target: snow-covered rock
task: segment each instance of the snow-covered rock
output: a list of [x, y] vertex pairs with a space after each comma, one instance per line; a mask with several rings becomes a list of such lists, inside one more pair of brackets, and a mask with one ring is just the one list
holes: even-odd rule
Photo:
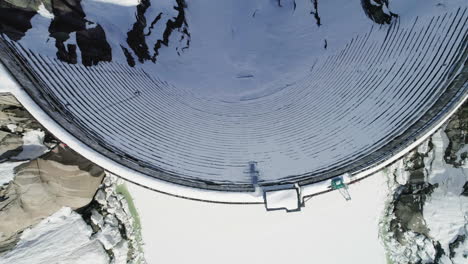
[[113, 253], [114, 258], [113, 258], [111, 263], [114, 264], [125, 264], [129, 262], [128, 259], [128, 253], [129, 249], [128, 246], [128, 242], [124, 240], [122, 240], [114, 247], [112, 251]]
[[106, 205], [106, 193], [101, 189], [99, 189], [96, 194], [94, 198], [94, 200], [98, 202], [98, 203], [102, 205]]
[[91, 212], [91, 216], [90, 218], [92, 223], [100, 228], [102, 228], [104, 224], [104, 219], [102, 215], [94, 209], [93, 208]]
[[100, 243], [91, 237], [92, 231], [90, 227], [84, 222], [80, 215], [68, 208], [64, 208], [45, 219], [35, 226], [24, 231], [19, 242], [15, 248], [0, 257], [0, 264], [51, 264], [55, 263], [66, 264], [76, 264], [80, 263], [93, 264], [105, 264], [109, 263], [109, 257]]
[[17, 155], [22, 151], [23, 142], [20, 135], [18, 135], [2, 131], [0, 131], [0, 162], [2, 162], [8, 160]]
[[107, 214], [104, 220], [106, 224], [112, 227], [118, 227], [119, 222], [116, 217], [115, 215], [111, 214]]
[[456, 240], [459, 235], [467, 236], [465, 228], [468, 223], [468, 197], [462, 195], [464, 183], [468, 182], [467, 168], [456, 168], [451, 165], [445, 163], [443, 158], [448, 142], [447, 136], [440, 131], [433, 136], [433, 141], [435, 152], [434, 159], [432, 163], [432, 170], [429, 175], [429, 182], [438, 186], [428, 198], [425, 203], [423, 212], [427, 226], [430, 230], [430, 236], [435, 240], [439, 241], [445, 252], [450, 252], [449, 245]]
[[35, 159], [45, 153], [49, 150], [44, 144], [45, 132], [40, 130], [32, 130], [24, 133], [22, 139], [22, 151], [17, 155], [11, 158], [14, 160], [30, 160]]
[[11, 182], [14, 178], [14, 169], [21, 164], [25, 163], [23, 162], [25, 161], [22, 161], [18, 162], [8, 162], [0, 163], [0, 186], [5, 185]]
[[94, 198], [96, 203], [92, 204], [92, 208], [89, 217], [95, 231], [94, 236], [104, 247], [107, 251], [112, 252], [110, 260], [112, 264], [129, 263], [137, 263], [142, 264], [146, 263], [143, 254], [139, 227], [135, 225], [135, 220], [129, 209], [128, 203], [127, 199], [132, 199], [124, 195], [119, 190], [126, 189], [123, 181], [110, 173], [106, 173], [104, 180]]
[[16, 236], [24, 229], [44, 219], [64, 206], [75, 209], [83, 207], [90, 203], [104, 175], [104, 171], [94, 164], [78, 155], [73, 151], [63, 146], [59, 146], [52, 151], [44, 155], [37, 159], [22, 164], [15, 168], [15, 175], [13, 183], [7, 186], [1, 195], [0, 206], [0, 245], [12, 237]]
[[122, 238], [118, 229], [110, 225], [106, 224], [102, 230], [97, 234], [96, 239], [98, 239], [103, 245], [106, 250], [110, 250], [122, 240]]
[[461, 264], [468, 263], [468, 244], [467, 240], [468, 216], [468, 198], [465, 194], [468, 180], [468, 167], [465, 162], [466, 154], [465, 135], [467, 131], [468, 120], [466, 116], [467, 106], [465, 105], [454, 116], [448, 124], [438, 131], [427, 141], [405, 157], [388, 168], [388, 175], [391, 183], [388, 187], [394, 191], [386, 210], [386, 216], [383, 222], [383, 238], [390, 259], [396, 264], [423, 263]]

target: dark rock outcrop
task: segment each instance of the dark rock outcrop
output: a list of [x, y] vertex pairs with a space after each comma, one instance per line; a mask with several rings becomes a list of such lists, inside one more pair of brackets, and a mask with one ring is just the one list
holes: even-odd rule
[[[26, 130], [40, 130], [45, 132], [44, 144], [50, 147], [56, 144], [57, 140], [40, 124], [36, 121], [32, 115], [16, 100], [14, 96], [10, 95], [0, 95], [0, 131], [9, 134], [13, 134], [19, 136]], [[15, 132], [13, 133], [9, 127], [10, 126], [15, 126]]]
[[112, 61], [112, 50], [106, 39], [106, 35], [104, 29], [98, 24], [96, 27], [83, 30], [76, 32], [77, 43], [80, 49], [82, 58], [82, 64], [87, 66], [96, 65], [102, 61]]
[[389, 0], [361, 0], [361, 5], [364, 11], [368, 18], [369, 18], [376, 23], [381, 24], [389, 24], [391, 23], [393, 19], [398, 17], [398, 15], [394, 13], [389, 10]]
[[132, 67], [134, 67], [136, 64], [135, 60], [132, 55], [128, 49], [121, 45], [121, 48], [126, 58], [127, 62], [128, 65]]
[[[390, 222], [390, 226], [394, 233], [397, 240], [401, 242], [402, 239], [405, 232], [410, 231], [427, 236], [429, 232], [428, 228], [426, 227], [422, 213], [422, 209], [428, 196], [432, 193], [436, 185], [432, 185], [426, 181], [424, 171], [425, 167], [424, 158], [427, 157], [427, 153], [413, 152], [407, 159], [405, 163], [405, 170], [409, 173], [409, 177], [407, 183], [399, 187], [395, 193], [393, 204], [395, 218]], [[429, 142], [429, 148], [428, 152], [430, 152], [432, 148], [431, 142]]]
[[[468, 128], [466, 113], [468, 113], [468, 104], [464, 104], [450, 119], [443, 132], [434, 136], [424, 145], [418, 148], [406, 156], [393, 172], [394, 182], [398, 183], [393, 194], [393, 198], [388, 205], [385, 225], [386, 240], [392, 262], [404, 264], [435, 263], [441, 263], [445, 260], [459, 259], [461, 253], [465, 259], [464, 251], [458, 247], [464, 246], [466, 236], [465, 227], [466, 223], [458, 221], [451, 222], [450, 217], [446, 219], [439, 216], [453, 209], [440, 208], [440, 214], [438, 208], [434, 208], [434, 203], [441, 205], [449, 204], [457, 201], [458, 189], [463, 184], [459, 195], [468, 197], [468, 184], [462, 168], [458, 168], [466, 162], [466, 154], [460, 153], [466, 143], [465, 138]], [[450, 240], [444, 241], [445, 234], [440, 235], [437, 226], [443, 224], [449, 230], [455, 230], [450, 234], [455, 236]], [[463, 199], [461, 199], [455, 209], [464, 210]], [[445, 139], [445, 135], [450, 140], [448, 145]], [[454, 169], [453, 174], [446, 169]], [[458, 235], [456, 229], [460, 230]], [[401, 254], [404, 250], [405, 254]]]
[[188, 25], [186, 21], [185, 14], [185, 9], [187, 6], [185, 0], [176, 0], [177, 4], [174, 9], [178, 11], [177, 16], [173, 19], [167, 21], [165, 29], [163, 33], [163, 38], [158, 40], [154, 46], [154, 54], [151, 59], [154, 62], [156, 62], [157, 57], [159, 54], [159, 50], [161, 47], [161, 45], [168, 46], [169, 44], [169, 38], [173, 31], [177, 30], [182, 33], [181, 42], [185, 39], [186, 45], [182, 50], [186, 48], [190, 45], [190, 34], [188, 31]]
[[465, 103], [460, 110], [455, 113], [447, 125], [445, 132], [449, 140], [449, 144], [445, 152], [444, 160], [448, 164], [450, 164], [456, 167], [463, 165], [463, 163], [468, 154], [467, 152], [463, 152], [458, 155], [457, 154], [462, 148], [466, 144], [468, 143], [468, 138], [466, 134], [468, 130], [468, 103]]
[[[137, 57], [138, 61], [142, 63], [149, 60], [156, 63], [159, 51], [163, 46], [169, 46], [169, 39], [174, 31], [180, 32], [182, 35], [178, 41], [184, 46], [182, 48], [176, 47], [178, 54], [186, 49], [190, 46], [190, 34], [188, 30], [188, 23], [187, 25], [185, 10], [187, 7], [185, 0], [176, 0], [176, 4], [173, 8], [177, 11], [177, 15], [171, 19], [167, 20], [165, 28], [162, 35], [153, 45], [153, 52], [149, 51], [149, 46], [152, 43], [147, 43], [147, 38], [145, 37], [152, 35], [152, 30], [157, 23], [161, 23], [161, 20], [163, 13], [160, 12], [151, 22], [149, 28], [145, 16], [148, 9], [151, 5], [151, 1], [147, 0], [142, 0], [137, 7], [136, 21], [131, 29], [127, 34], [127, 43]], [[128, 63], [135, 60], [129, 52], [124, 50], [124, 54], [126, 55]], [[147, 33], [143, 32], [147, 29]]]
[[9, 133], [4, 131], [0, 131], [0, 162], [8, 161], [8, 160], [22, 152], [23, 148], [23, 141], [21, 136], [17, 134]]
[[[150, 59], [149, 51], [144, 32], [145, 27], [146, 28], [147, 24], [145, 16], [146, 11], [151, 4], [149, 0], [142, 0], [137, 7], [136, 20], [131, 30], [127, 34], [127, 42], [129, 46], [133, 51], [141, 63], [145, 61]], [[126, 56], [128, 61], [130, 59], [131, 55], [127, 50]]]
[[95, 65], [101, 61], [112, 61], [112, 50], [106, 39], [106, 35], [102, 27], [99, 24], [92, 28], [87, 28], [87, 24], [93, 23], [85, 19], [86, 15], [81, 6], [81, 0], [52, 0], [52, 7], [54, 18], [49, 27], [50, 36], [56, 40], [57, 56], [60, 60], [73, 64], [77, 63], [77, 46], [74, 44], [64, 44], [70, 37], [71, 33], [76, 32], [76, 42], [81, 53], [82, 63], [87, 66]]
[[54, 15], [54, 19], [51, 22], [49, 29], [50, 36], [56, 40], [55, 45], [57, 49], [57, 57], [61, 60], [70, 63], [77, 63], [77, 58], [76, 45], [72, 44], [65, 45], [65, 42], [70, 38], [70, 33], [86, 29], [86, 25], [85, 14], [81, 7], [80, 0], [52, 0], [52, 10]]
[[311, 0], [313, 4], [313, 9], [314, 7], [313, 11], [310, 12], [314, 17], [316, 21], [317, 26], [320, 27], [322, 25], [320, 15], [319, 17], [318, 4], [318, 0]]
[[4, 34], [14, 41], [18, 41], [25, 35], [26, 31], [32, 28], [31, 19], [35, 16], [37, 12], [33, 8], [28, 6], [26, 7], [16, 6], [8, 2], [4, 1], [0, 1], [0, 33]]

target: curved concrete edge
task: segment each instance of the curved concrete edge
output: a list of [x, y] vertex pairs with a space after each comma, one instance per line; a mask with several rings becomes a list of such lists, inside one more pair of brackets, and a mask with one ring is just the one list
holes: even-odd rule
[[[351, 184], [358, 181], [370, 176], [386, 167], [395, 162], [407, 154], [412, 150], [416, 148], [420, 145], [431, 136], [445, 124], [459, 109], [468, 99], [468, 94], [465, 94], [462, 98], [451, 111], [447, 112], [445, 116], [436, 124], [423, 135], [411, 144], [390, 158], [379, 164], [364, 171], [357, 173], [353, 175], [343, 175], [344, 181], [347, 184]], [[314, 184], [311, 184], [306, 186], [302, 186], [301, 193], [302, 199], [326, 192], [331, 191], [331, 179]], [[468, 83], [463, 86], [468, 88]]]
[[120, 164], [95, 151], [86, 145], [82, 143], [74, 136], [68, 132], [58, 124], [42, 110], [19, 84], [4, 66], [0, 62], [0, 93], [11, 93], [39, 123], [59, 140], [67, 145], [78, 153], [111, 173], [116, 175], [136, 184], [153, 190], [159, 192], [182, 198], [210, 202], [221, 203], [244, 204], [264, 204], [262, 194], [255, 192], [250, 193], [246, 192], [228, 192], [214, 191], [192, 188], [169, 183], [135, 171]]
[[[31, 114], [40, 123], [52, 134], [79, 154], [92, 161], [106, 170], [133, 183], [158, 192], [176, 197], [205, 202], [233, 204], [264, 204], [264, 197], [262, 192], [258, 190], [254, 192], [230, 192], [214, 191], [187, 187], [163, 181], [133, 170], [118, 163], [108, 158], [82, 143], [75, 137], [58, 124], [42, 110], [19, 84], [4, 66], [0, 62], [0, 74], [1, 80], [0, 93], [12, 93], [17, 99]], [[427, 139], [446, 123], [451, 116], [459, 109], [468, 98], [468, 94], [465, 94], [452, 110], [446, 113], [444, 117], [421, 137], [389, 159], [373, 167], [367, 169], [354, 175], [345, 175], [344, 178], [345, 183], [350, 184], [369, 176], [396, 161], [418, 146]], [[331, 191], [331, 179], [308, 185], [298, 187], [299, 189], [301, 202], [306, 198], [326, 192]], [[463, 86], [467, 87], [468, 83]]]

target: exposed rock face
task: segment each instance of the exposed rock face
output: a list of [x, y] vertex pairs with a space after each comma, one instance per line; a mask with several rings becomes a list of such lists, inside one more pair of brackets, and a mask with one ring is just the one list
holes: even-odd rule
[[[78, 54], [81, 54], [81, 62], [87, 66], [94, 65], [102, 61], [112, 61], [112, 49], [106, 36], [107, 28], [88, 20], [82, 6], [82, 0], [34, 0], [30, 1], [24, 0], [5, 0], [0, 3], [0, 33], [4, 33], [13, 40], [20, 40], [31, 27], [31, 20], [37, 13], [39, 5], [43, 4], [47, 10], [54, 15], [48, 29], [50, 36], [55, 40], [56, 54], [57, 58], [68, 63], [74, 64], [79, 62]], [[127, 34], [126, 43], [117, 43], [127, 60], [128, 65], [135, 66], [136, 61], [143, 63], [147, 61], [157, 62], [161, 49], [170, 45], [174, 48], [179, 56], [190, 47], [191, 37], [186, 16], [187, 0], [172, 0], [173, 9], [177, 12], [168, 11], [163, 4], [160, 11], [155, 11], [159, 5], [158, 1], [146, 0], [141, 0], [135, 11], [135, 21]], [[379, 24], [389, 24], [399, 16], [389, 10], [389, 0], [361, 0], [361, 5], [368, 18]], [[311, 6], [310, 13], [315, 24], [320, 27], [323, 23], [319, 11], [319, 0], [310, 0]], [[296, 0], [287, 1], [275, 0], [271, 3], [281, 8], [289, 8], [296, 9]], [[179, 33], [176, 41], [173, 36], [175, 32]], [[324, 39], [324, 46], [327, 47], [327, 41]], [[255, 17], [255, 10], [252, 17]]]
[[[13, 96], [9, 95], [0, 95], [0, 162], [18, 160], [23, 160], [37, 157], [43, 153], [40, 148], [44, 148], [43, 144], [44, 144], [50, 147], [56, 143], [56, 140], [19, 104]], [[38, 142], [25, 142], [25, 136], [32, 133], [32, 131], [43, 131], [45, 138], [41, 143], [41, 145], [25, 146], [24, 144], [32, 143], [34, 144]], [[18, 155], [24, 151], [33, 151], [29, 153], [25, 153]]]
[[[145, 13], [151, 4], [150, 0], [142, 0], [137, 7], [136, 20], [131, 30], [127, 34], [127, 42], [129, 46], [133, 51], [137, 57], [139, 62], [143, 62], [150, 59], [149, 51], [144, 32], [144, 30], [147, 26], [147, 22], [145, 17]], [[125, 54], [128, 60], [134, 60], [130, 52], [126, 49]], [[155, 18], [154, 22], [156, 23], [158, 22]]]
[[32, 17], [36, 15], [36, 10], [39, 5], [40, 1], [18, 1], [14, 3], [5, 0], [0, 2], [0, 33], [4, 33], [11, 39], [16, 41], [24, 37], [26, 31], [32, 27], [31, 22]]
[[321, 20], [318, 9], [318, 0], [311, 0], [313, 4], [313, 11], [311, 11], [311, 13], [314, 17], [316, 21], [317, 26], [319, 27], [323, 24], [321, 24]]
[[22, 230], [36, 223], [55, 212], [64, 206], [75, 209], [83, 207], [90, 203], [104, 175], [103, 169], [93, 164], [65, 146], [57, 146], [55, 149], [39, 158], [18, 166], [16, 170], [14, 181], [4, 190], [0, 194], [2, 200], [0, 203], [0, 241], [8, 241], [19, 234]]
[[468, 143], [468, 138], [466, 135], [468, 131], [468, 103], [465, 103], [462, 108], [458, 111], [454, 115], [449, 122], [446, 127], [445, 132], [449, 140], [449, 144], [445, 152], [444, 160], [447, 164], [451, 164], [456, 167], [459, 167], [463, 165], [468, 153], [468, 149], [463, 147]]
[[85, 15], [80, 4], [81, 0], [52, 0], [52, 9], [54, 16], [49, 27], [50, 36], [56, 40], [55, 45], [57, 49], [57, 57], [61, 60], [70, 63], [77, 63], [77, 58], [76, 45], [72, 44], [65, 45], [64, 43], [69, 39], [70, 33], [86, 29], [86, 20], [84, 19]]
[[393, 19], [398, 17], [398, 15], [394, 13], [389, 10], [389, 0], [361, 0], [361, 4], [363, 9], [365, 13], [370, 19], [376, 23], [381, 24], [390, 24]]
[[132, 55], [128, 49], [121, 45], [120, 46], [126, 58], [127, 62], [128, 65], [132, 67], [134, 67], [136, 64], [135, 60]]
[[76, 32], [76, 42], [81, 52], [82, 59], [82, 63], [87, 66], [95, 65], [101, 61], [112, 61], [112, 50], [106, 39], [105, 32], [99, 24], [92, 28], [87, 28], [87, 24], [94, 24], [85, 19], [86, 15], [81, 6], [81, 0], [52, 0], [52, 7], [54, 18], [49, 27], [50, 36], [56, 39], [57, 57], [61, 60], [73, 64], [77, 63], [77, 48], [75, 44], [64, 44], [70, 37], [71, 33]]
[[445, 128], [440, 130], [422, 145], [389, 168], [389, 185], [394, 194], [387, 207], [384, 219], [382, 223], [383, 239], [393, 264], [444, 263], [460, 264], [466, 263], [468, 256], [468, 242], [466, 238], [468, 231], [468, 222], [466, 218], [468, 214], [468, 180], [466, 162], [465, 140], [468, 124], [468, 120], [464, 117], [468, 109], [466, 103], [451, 119]]
[[[81, 0], [53, 0], [44, 2], [45, 8], [54, 15], [48, 29], [50, 36], [55, 40], [56, 54], [58, 59], [68, 63], [74, 64], [78, 63], [78, 54], [81, 53], [82, 63], [87, 66], [96, 65], [100, 61], [112, 61], [112, 49], [107, 40], [105, 29], [100, 25], [87, 20], [81, 4]], [[141, 62], [149, 61], [156, 62], [160, 48], [169, 46], [169, 40], [174, 30], [181, 34], [176, 50], [179, 55], [190, 46], [190, 34], [185, 16], [186, 0], [175, 0], [173, 9], [177, 11], [174, 17], [162, 19], [163, 12], [159, 12], [155, 17], [147, 21], [146, 12], [152, 4], [150, 0], [142, 0], [136, 8], [136, 20], [132, 28], [127, 34], [128, 50], [122, 42], [121, 47], [129, 65], [134, 67], [136, 59]], [[42, 1], [31, 1], [27, 3], [21, 0], [0, 1], [0, 33], [4, 33], [13, 40], [20, 40], [31, 27], [31, 19], [35, 16]], [[157, 23], [166, 23], [161, 35], [155, 37], [152, 31]], [[72, 33], [76, 33], [76, 42], [72, 38]], [[148, 42], [149, 37], [154, 40]]]
[[[108, 42], [103, 28], [99, 25], [89, 26], [95, 24], [85, 19], [86, 15], [81, 6], [81, 0], [47, 0], [43, 1], [37, 0], [30, 1], [24, 0], [5, 0], [0, 2], [0, 33], [4, 33], [11, 39], [17, 41], [21, 39], [28, 30], [32, 28], [31, 19], [36, 15], [40, 5], [44, 5], [45, 9], [53, 14], [53, 18], [48, 29], [50, 36], [55, 39], [55, 46], [57, 50], [57, 58], [68, 63], [74, 64], [78, 62], [78, 49], [81, 51], [82, 63], [87, 66], [94, 65], [101, 61], [112, 61], [112, 50]], [[70, 39], [72, 33], [76, 33], [76, 44], [69, 44], [65, 43]]]
[[22, 150], [23, 141], [21, 136], [15, 134], [2, 131], [0, 131], [0, 162], [6, 161], [10, 159], [10, 158], [18, 155]]
[[[177, 30], [183, 34], [179, 42], [185, 41], [187, 45], [180, 50], [183, 50], [189, 47], [190, 43], [190, 34], [188, 31], [188, 25], [185, 16], [185, 9], [187, 6], [185, 0], [176, 0], [177, 5], [173, 7], [177, 12], [177, 16], [171, 19], [166, 22], [166, 27], [163, 33], [162, 39], [157, 40], [157, 41], [154, 45], [154, 53], [151, 59], [154, 63], [159, 54], [159, 50], [161, 47], [161, 45], [168, 46], [169, 44], [169, 38], [173, 31]], [[180, 51], [178, 51], [178, 52], [180, 56]]]
[[[0, 164], [0, 263], [50, 263], [55, 260], [64, 263], [72, 263], [83, 262], [124, 264], [129, 263], [145, 263], [139, 237], [139, 224], [134, 220], [126, 199], [129, 199], [116, 189], [126, 190], [115, 176], [108, 175], [102, 183], [105, 174], [103, 170], [64, 145], [58, 145], [51, 151], [37, 158], [46, 148], [42, 143], [44, 135], [48, 135], [51, 147], [54, 140], [11, 95], [0, 96], [0, 162], [8, 160], [22, 160], [23, 162], [6, 162]], [[70, 209], [75, 209], [83, 215], [82, 217]], [[55, 252], [44, 250], [53, 247]], [[8, 176], [2, 180], [2, 173]], [[23, 161], [33, 158], [28, 163]]]
[[15, 126], [15, 132], [21, 133], [27, 129], [35, 130], [38, 129], [45, 130], [21, 105], [12, 95], [0, 95], [0, 130], [8, 132], [11, 132], [11, 126]]
[[[149, 26], [145, 16], [148, 9], [151, 5], [151, 0], [142, 0], [137, 8], [136, 20], [131, 30], [127, 34], [127, 41], [128, 45], [133, 51], [137, 57], [138, 61], [142, 62], [149, 60], [156, 62], [161, 46], [169, 46], [169, 39], [171, 35], [175, 30], [181, 33], [180, 43], [184, 43], [184, 47], [176, 49], [179, 55], [185, 49], [189, 48], [190, 42], [190, 34], [188, 30], [188, 26], [185, 15], [185, 9], [187, 6], [185, 0], [175, 0], [174, 8], [177, 12], [176, 16], [166, 21], [166, 25], [162, 35], [155, 43], [147, 43], [146, 38], [152, 34], [152, 30], [157, 23], [161, 23], [161, 16], [164, 14], [161, 12], [152, 20]], [[135, 60], [130, 53], [124, 49], [124, 53], [127, 57], [127, 61]], [[153, 52], [149, 52], [149, 45], [153, 44]], [[144, 33], [145, 29], [149, 33]]]
[[79, 31], [76, 33], [76, 37], [77, 43], [80, 49], [82, 58], [82, 64], [87, 66], [96, 65], [102, 61], [112, 61], [112, 52], [111, 48], [106, 39], [106, 35], [103, 29], [100, 25], [96, 25], [95, 27]]
[[57, 140], [40, 125], [21, 105], [12, 95], [7, 94], [5, 95], [0, 95], [0, 162], [8, 160], [19, 160], [14, 158], [23, 150], [24, 138], [25, 134], [31, 131], [43, 131], [45, 139], [42, 143], [50, 147], [57, 143]]
[[425, 202], [426, 196], [431, 193], [435, 186], [430, 184], [425, 181], [424, 158], [428, 156], [428, 152], [432, 150], [432, 143], [429, 141], [426, 146], [418, 151], [415, 151], [409, 154], [403, 161], [405, 170], [407, 174], [406, 183], [398, 187], [395, 193], [394, 213], [396, 218], [391, 221], [391, 228], [395, 230], [395, 235], [398, 241], [402, 241], [404, 238], [404, 233], [409, 231], [427, 235], [428, 233], [421, 210]]

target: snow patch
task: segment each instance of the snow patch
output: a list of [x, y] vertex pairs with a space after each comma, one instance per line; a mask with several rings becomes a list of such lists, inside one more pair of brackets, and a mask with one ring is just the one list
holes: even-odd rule
[[14, 169], [18, 166], [26, 162], [24, 161], [20, 161], [22, 162], [8, 162], [0, 163], [0, 186], [7, 184], [14, 179]]
[[29, 160], [37, 158], [49, 150], [43, 143], [45, 134], [44, 131], [36, 130], [32, 130], [24, 133], [23, 138], [23, 149], [21, 153], [14, 157], [14, 159], [19, 160]]
[[46, 9], [43, 3], [41, 3], [38, 8], [37, 13], [43, 17], [50, 19], [53, 19], [54, 17], [54, 16], [50, 11]]
[[90, 227], [85, 223], [81, 216], [69, 208], [65, 207], [42, 221], [38, 225], [24, 231], [17, 246], [0, 258], [0, 264], [28, 264], [32, 263], [39, 264], [48, 264], [52, 263], [71, 264], [81, 263], [94, 264], [106, 264], [110, 262], [107, 254], [101, 245], [97, 240], [90, 239], [92, 231]]
[[17, 125], [15, 124], [7, 124], [7, 128], [13, 133], [15, 133], [17, 129]]

